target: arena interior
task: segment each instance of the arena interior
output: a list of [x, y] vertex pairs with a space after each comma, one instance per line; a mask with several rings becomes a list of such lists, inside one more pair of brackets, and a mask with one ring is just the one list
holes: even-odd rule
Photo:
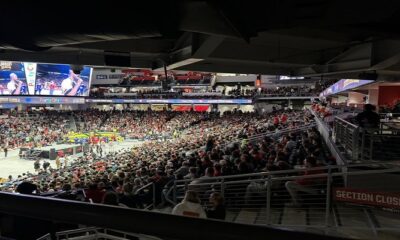
[[[400, 2], [392, 1], [367, 2], [296, 0], [259, 2], [233, 1], [140, 1], [131, 6], [128, 2], [80, 3], [80, 8], [67, 2], [61, 11], [42, 2], [26, 4], [5, 3], [0, 17], [5, 24], [0, 31], [0, 239], [74, 239], [167, 239], [171, 240], [196, 239], [218, 240], [261, 239], [400, 239], [400, 40], [397, 23], [400, 17]], [[29, 11], [35, 14], [22, 14], [14, 19], [13, 13]]]

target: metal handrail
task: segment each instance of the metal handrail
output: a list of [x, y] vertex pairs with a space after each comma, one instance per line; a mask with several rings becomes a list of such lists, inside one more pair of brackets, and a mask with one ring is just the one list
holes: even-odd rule
[[[163, 238], [178, 239], [199, 239], [219, 240], [223, 239], [234, 240], [240, 240], [251, 236], [252, 239], [261, 240], [268, 236], [274, 239], [291, 239], [295, 238], [300, 239], [344, 239], [339, 237], [323, 236], [312, 233], [301, 233], [294, 231], [290, 231], [280, 228], [267, 227], [252, 225], [232, 223], [214, 220], [199, 219], [165, 214], [156, 212], [130, 209], [106, 205], [85, 203], [27, 195], [20, 195], [4, 192], [0, 194], [0, 212], [11, 215], [16, 216], [44, 219], [54, 222], [61, 222], [87, 225], [129, 232], [153, 235]], [[199, 229], [207, 229], [207, 231], [199, 231]], [[172, 227], [170, 223], [174, 223]]]
[[339, 121], [343, 122], [345, 124], [350, 126], [354, 128], [358, 128], [360, 127], [356, 125], [345, 120], [341, 118], [336, 116], [335, 119], [337, 119]]
[[[217, 177], [213, 177], [212, 180], [216, 179], [212, 181], [204, 183], [192, 183], [188, 186], [208, 186], [220, 183], [224, 181], [225, 184], [246, 183], [249, 183], [253, 181], [258, 180], [268, 181], [268, 179], [275, 180], [294, 180], [298, 179], [317, 178], [331, 176], [338, 176], [365, 175], [372, 174], [389, 173], [400, 172], [400, 166], [397, 166], [397, 168], [380, 170], [367, 170], [351, 172], [341, 173], [323, 173], [308, 175], [286, 176], [281, 177], [275, 175], [282, 175], [278, 173], [279, 171], [274, 172], [270, 172], [266, 175], [260, 175], [269, 178], [250, 179], [244, 180], [228, 181], [224, 178], [217, 179]], [[331, 170], [336, 168], [334, 167], [328, 167], [324, 168], [311, 168], [307, 169], [308, 171], [319, 170]], [[300, 170], [294, 173], [299, 173], [304, 172], [304, 169]], [[243, 178], [244, 175], [237, 175]], [[183, 184], [177, 185], [178, 186], [185, 186]], [[280, 172], [286, 172], [282, 171]], [[183, 182], [186, 183], [188, 182]]]
[[135, 194], [137, 194], [141, 191], [147, 188], [152, 185], [154, 184], [151, 182], [143, 186], [135, 191]]
[[277, 132], [269, 132], [253, 135], [248, 138], [250, 140], [254, 140], [262, 138], [266, 136], [268, 136], [273, 135], [278, 133], [279, 134], [284, 134], [292, 132], [301, 131], [316, 126], [316, 124], [315, 123], [311, 123], [309, 124], [304, 125], [293, 129], [287, 129], [281, 130]]
[[[104, 239], [108, 239], [110, 240], [113, 239], [115, 240], [122, 239], [126, 240], [128, 235], [130, 238], [145, 239], [150, 240], [148, 239], [157, 240], [161, 240], [161, 239], [153, 236], [134, 233], [129, 233], [127, 232], [110, 229], [94, 227], [87, 227], [85, 228], [81, 228], [70, 230], [62, 231], [58, 232], [55, 234], [57, 239], [99, 239], [99, 238]], [[51, 239], [51, 234], [49, 233], [35, 240], [44, 240]], [[120, 234], [124, 237], [119, 237], [112, 235], [116, 233]], [[89, 237], [91, 236], [86, 234], [90, 232], [95, 234], [90, 238]], [[82, 236], [75, 236], [78, 234], [85, 234]], [[75, 235], [73, 236], [75, 237], [69, 237], [71, 235]]]
[[[292, 132], [301, 131], [306, 129], [311, 128], [315, 126], [315, 123], [311, 123], [306, 125], [305, 125], [297, 127], [297, 128], [285, 130], [281, 130], [278, 132], [273, 131], [275, 132], [270, 131], [263, 133], [249, 136], [248, 140], [251, 141], [252, 141], [263, 138], [267, 136], [271, 136], [277, 134], [286, 134]], [[233, 143], [237, 143], [239, 141], [243, 139], [241, 138], [237, 138], [232, 140], [231, 141], [231, 142], [218, 145], [221, 147], [219, 148], [223, 148]]]
[[[341, 210], [344, 218], [350, 214], [358, 214], [357, 210], [359, 206], [346, 205], [339, 202], [332, 202], [333, 187], [337, 186], [351, 188], [369, 189], [364, 187], [350, 184], [346, 184], [345, 179], [351, 177], [351, 179], [365, 179], [361, 176], [374, 176], [384, 174], [392, 179], [398, 179], [400, 171], [400, 162], [392, 164], [356, 164], [348, 166], [330, 166], [317, 169], [328, 169], [325, 173], [290, 176], [282, 174], [277, 174], [277, 172], [286, 173], [292, 172], [294, 170], [270, 172], [268, 175], [261, 175], [262, 178], [254, 179], [248, 178], [243, 180], [243, 175], [234, 177], [242, 177], [242, 179], [230, 181], [224, 178], [211, 178], [209, 182], [187, 184], [180, 181], [180, 184], [174, 186], [176, 194], [176, 189], [183, 190], [191, 189], [198, 192], [201, 200], [206, 204], [209, 194], [214, 191], [219, 191], [225, 198], [227, 208], [231, 214], [237, 212], [238, 216], [235, 218], [229, 218], [228, 221], [238, 221], [235, 219], [240, 217], [239, 221], [242, 221], [270, 226], [277, 226], [311, 228], [320, 228], [340, 231], [342, 225], [331, 226], [333, 220], [339, 216], [336, 216], [333, 208], [340, 206], [345, 208]], [[289, 218], [296, 218], [298, 222], [301, 216], [297, 217], [284, 212], [288, 211], [285, 204], [290, 198], [285, 197], [290, 192], [287, 183], [295, 183], [301, 179], [310, 179], [312, 184], [307, 186], [315, 193], [304, 192], [298, 195], [313, 203], [308, 203], [304, 206], [294, 207], [296, 212], [301, 211], [306, 215], [307, 221], [303, 223], [297, 222], [291, 225], [287, 220]], [[368, 228], [362, 228], [372, 230], [374, 232], [394, 230], [394, 228], [378, 224], [372, 225]], [[284, 214], [288, 214], [284, 223], [276, 219], [282, 219]], [[360, 215], [354, 215], [354, 217], [359, 217], [367, 220], [361, 211]], [[364, 170], [361, 169], [367, 166], [373, 167], [376, 169]], [[182, 194], [173, 198], [180, 199], [183, 195], [184, 191], [178, 191]], [[370, 209], [369, 205], [364, 205], [361, 209]], [[252, 219], [251, 213], [257, 213], [257, 217]], [[347, 228], [356, 230], [358, 226], [351, 226]], [[332, 171], [341, 168], [347, 171]], [[295, 170], [301, 173], [304, 169]], [[393, 187], [389, 187], [389, 191], [393, 191]], [[378, 179], [374, 179], [375, 185]], [[314, 168], [306, 170], [317, 170]], [[379, 167], [386, 167], [384, 170]], [[386, 184], [382, 182], [379, 184]]]
[[[295, 174], [297, 173], [304, 172], [305, 169], [292, 169], [290, 170], [283, 170], [264, 172], [245, 174], [230, 175], [226, 176], [212, 177], [213, 180], [220, 180], [224, 179], [226, 181], [227, 179], [238, 178], [243, 178], [248, 177], [248, 178], [261, 176], [265, 177], [269, 175]], [[387, 163], [359, 163], [361, 164], [341, 165], [334, 165], [317, 167], [306, 169], [309, 170], [322, 170], [335, 169], [350, 168], [367, 167], [372, 166], [370, 167], [375, 167], [378, 165], [387, 165], [389, 164]], [[179, 183], [184, 183], [192, 181], [193, 180], [187, 179], [185, 180], [178, 180], [174, 181], [178, 184]], [[400, 162], [391, 162], [389, 165], [400, 166]]]

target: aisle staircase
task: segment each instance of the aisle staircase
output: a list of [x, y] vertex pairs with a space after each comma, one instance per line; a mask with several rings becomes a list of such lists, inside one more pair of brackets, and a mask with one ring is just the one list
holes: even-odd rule
[[[396, 240], [400, 239], [400, 231], [397, 231], [400, 225], [400, 214], [387, 212], [377, 209], [372, 209], [368, 207], [356, 206], [340, 204], [341, 205], [334, 205], [332, 213], [328, 221], [328, 228], [325, 224], [325, 209], [309, 207], [305, 208], [295, 208], [284, 206], [279, 209], [272, 209], [270, 216], [269, 224], [267, 224], [266, 208], [251, 208], [227, 209], [225, 221], [246, 224], [266, 225], [271, 226], [289, 228], [298, 230], [349, 238], [362, 239], [379, 239]], [[154, 209], [153, 211], [170, 214], [172, 211], [172, 207], [167, 207], [160, 209]]]

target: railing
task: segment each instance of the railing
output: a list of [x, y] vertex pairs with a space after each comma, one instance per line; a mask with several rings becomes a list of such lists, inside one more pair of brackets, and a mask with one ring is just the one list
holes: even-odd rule
[[[150, 240], [162, 240], [156, 237], [142, 234], [138, 234], [119, 231], [115, 230], [98, 228], [94, 227], [88, 227], [86, 228], [82, 228], [71, 230], [56, 232], [54, 237], [58, 240], [64, 239], [73, 240], [78, 240], [82, 239], [89, 240], [95, 240], [99, 239], [106, 240], [125, 240], [129, 239]], [[52, 240], [52, 235], [49, 233], [37, 239], [38, 240]]]
[[360, 136], [361, 147], [360, 161], [370, 160], [400, 160], [400, 122], [393, 122], [387, 121], [385, 122], [381, 122], [379, 128], [374, 130], [362, 129]]
[[149, 203], [145, 206], [143, 206], [145, 210], [154, 209], [156, 205], [156, 190], [155, 185], [152, 181], [151, 183], [149, 183], [136, 190], [135, 195], [137, 196], [150, 194], [151, 192], [152, 199], [151, 197], [151, 202]]
[[322, 138], [330, 152], [335, 159], [336, 160], [336, 164], [340, 165], [344, 165], [348, 164], [346, 159], [338, 148], [336, 144], [334, 142], [332, 138], [332, 128], [316, 114], [311, 110], [310, 109], [311, 115], [312, 113], [315, 118], [316, 126]]
[[380, 123], [379, 128], [373, 129], [365, 129], [349, 122], [338, 117], [335, 117], [334, 124], [333, 137], [337, 145], [343, 149], [350, 161], [361, 161], [384, 160], [400, 160], [400, 123], [393, 121], [384, 121]]
[[[0, 193], [0, 212], [3, 217], [11, 217], [16, 224], [16, 228], [14, 227], [12, 233], [16, 233], [16, 239], [36, 239], [46, 233], [36, 236], [40, 232], [50, 229], [52, 239], [56, 239], [55, 234], [60, 230], [60, 223], [78, 224], [100, 228], [111, 229], [123, 232], [144, 234], [169, 239], [189, 239], [198, 240], [202, 239], [215, 240], [227, 239], [228, 240], [239, 240], [249, 238], [256, 240], [264, 240], [266, 236], [272, 239], [305, 239], [309, 240], [326, 239], [341, 239], [313, 233], [298, 232], [269, 227], [241, 224], [237, 224], [221, 221], [217, 221], [202, 219], [196, 219], [159, 213], [150, 211], [136, 210], [119, 207], [70, 201], [26, 195], [20, 195], [9, 193]], [[5, 237], [5, 227], [2, 223], [1, 235]], [[24, 228], [18, 228], [22, 223]], [[70, 226], [70, 229], [78, 227]], [[17, 237], [22, 234], [24, 237]]]
[[293, 93], [270, 93], [272, 94], [264, 93], [258, 93], [254, 95], [258, 97], [260, 98], [273, 97], [308, 97], [313, 98], [318, 97], [318, 95], [317, 93], [303, 92], [297, 92]]
[[[400, 192], [400, 186], [387, 186], [387, 182], [398, 182], [400, 178], [400, 166], [398, 162], [391, 164], [356, 164], [349, 166], [330, 166], [311, 169], [316, 174], [300, 176], [296, 175], [305, 170], [276, 171], [272, 172], [202, 179], [192, 181], [188, 180], [177, 181], [169, 192], [173, 196], [167, 196], [170, 202], [178, 203], [183, 197], [186, 190], [193, 190], [198, 192], [203, 204], [207, 206], [210, 193], [217, 191], [224, 195], [227, 215], [225, 220], [229, 221], [253, 224], [287, 227], [299, 229], [317, 229], [327, 232], [350, 232], [356, 230], [368, 234], [373, 237], [378, 237], [381, 232], [394, 231], [400, 233], [398, 225], [392, 226], [383, 219], [369, 222], [370, 217], [377, 218], [381, 211], [367, 206], [357, 207], [333, 200], [334, 187], [343, 187], [367, 190], [372, 188], [381, 192]], [[400, 219], [393, 213], [390, 218], [399, 219], [395, 224], [400, 224]], [[302, 182], [309, 182], [305, 185], [298, 184]], [[369, 216], [372, 210], [374, 216]]]
[[278, 135], [280, 136], [285, 134], [297, 132], [306, 130], [316, 126], [316, 124], [315, 123], [311, 123], [309, 124], [308, 124], [291, 129], [286, 129], [273, 132], [269, 132], [253, 135], [248, 138], [249, 141], [254, 141], [262, 139], [265, 137], [269, 136]]
[[[304, 131], [311, 128], [316, 126], [316, 124], [312, 122], [313, 123], [311, 123], [291, 129], [280, 130], [276, 131], [270, 131], [263, 133], [252, 135], [248, 138], [248, 141], [251, 142], [255, 142], [262, 139], [266, 137], [279, 136], [277, 135], [282, 136], [282, 135], [294, 132]], [[218, 145], [221, 147], [219, 148], [223, 148], [231, 144], [239, 143], [244, 138], [237, 138], [232, 140], [231, 141], [231, 142]]]
[[359, 159], [359, 154], [361, 150], [360, 139], [360, 128], [357, 126], [349, 122], [337, 117], [335, 117], [334, 124], [334, 130], [333, 134], [337, 144], [341, 145], [349, 155], [351, 160], [355, 161]]

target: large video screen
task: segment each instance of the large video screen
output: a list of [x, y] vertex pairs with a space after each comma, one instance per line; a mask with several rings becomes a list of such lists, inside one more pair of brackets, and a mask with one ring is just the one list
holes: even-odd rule
[[92, 68], [88, 67], [84, 67], [79, 73], [71, 69], [70, 65], [60, 64], [37, 64], [35, 95], [65, 96], [88, 96], [90, 88], [90, 80]]
[[373, 80], [350, 79], [349, 79], [342, 79], [337, 82], [326, 89], [324, 91], [320, 93], [320, 97], [323, 97], [331, 95], [348, 90], [358, 87], [374, 82]]
[[20, 62], [4, 61], [0, 61], [0, 95], [30, 95], [34, 94], [35, 84], [36, 70], [37, 64], [35, 63]]

